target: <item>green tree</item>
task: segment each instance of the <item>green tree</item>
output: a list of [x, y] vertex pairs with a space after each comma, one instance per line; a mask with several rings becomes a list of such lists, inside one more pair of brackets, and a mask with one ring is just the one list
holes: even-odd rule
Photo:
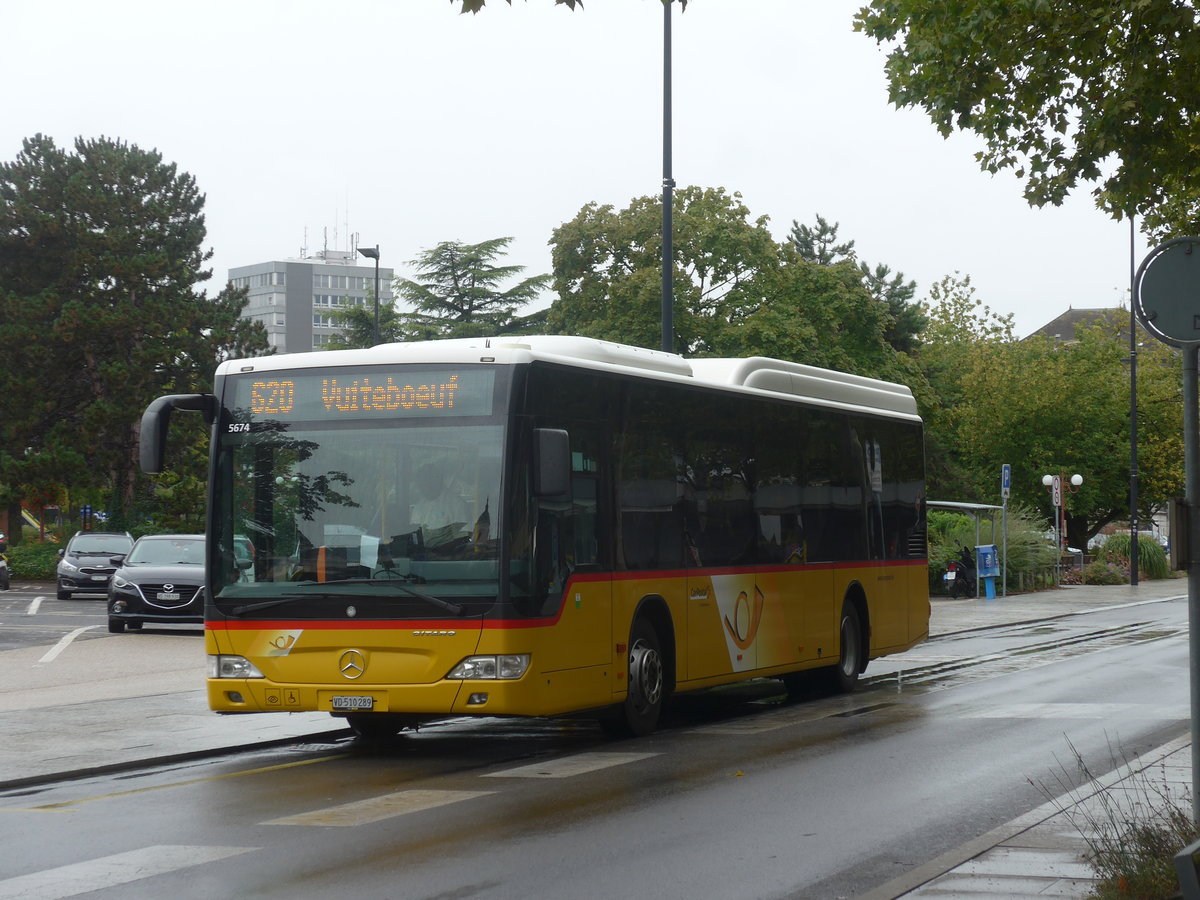
[[[995, 496], [1001, 464], [1013, 464], [1013, 501], [1041, 508], [1052, 522], [1052, 506], [1040, 478], [1046, 474], [1081, 474], [1085, 480], [1079, 492], [1066, 498], [1068, 545], [1083, 547], [1107, 523], [1127, 516], [1129, 476], [1127, 339], [1117, 318], [1080, 331], [1076, 342], [1067, 346], [1039, 336], [1016, 342], [986, 344], [973, 356], [962, 380], [963, 412], [958, 422], [958, 444], [979, 496]], [[1178, 361], [1170, 347], [1148, 347], [1145, 364], [1139, 367], [1139, 397], [1153, 398], [1139, 405], [1139, 426], [1145, 428], [1151, 448], [1138, 462], [1141, 470], [1140, 501], [1146, 512], [1181, 491], [1183, 447]]]
[[[375, 314], [373, 292], [369, 292], [367, 303], [345, 306], [331, 311], [330, 318], [344, 329], [330, 336], [327, 349], [369, 348], [375, 344]], [[393, 303], [381, 302], [379, 309], [379, 343], [389, 343], [403, 340], [407, 336], [398, 313]]]
[[995, 345], [1004, 346], [1015, 341], [1013, 315], [997, 315], [977, 297], [969, 276], [946, 275], [931, 287], [919, 308], [927, 323], [914, 356], [937, 401], [922, 407], [926, 425], [927, 474], [930, 497], [951, 500], [982, 500], [990, 494], [976, 494], [976, 482], [965, 463], [961, 452], [959, 432], [965, 417], [971, 414], [964, 386], [964, 374], [975, 365], [975, 359]]
[[[734, 356], [765, 355], [900, 381], [919, 387], [920, 376], [883, 338], [890, 321], [886, 309], [869, 294], [854, 260], [822, 266], [804, 259], [791, 242], [777, 243], [769, 232], [765, 215], [754, 219], [739, 194], [691, 186], [675, 191], [673, 258], [675, 345], [697, 356]], [[547, 329], [646, 346], [658, 346], [661, 326], [661, 198], [641, 197], [622, 210], [588, 203], [573, 220], [556, 229], [551, 241], [557, 299], [551, 307]]]
[[[588, 204], [570, 221], [556, 228], [551, 238], [554, 284], [558, 297], [551, 306], [547, 327], [552, 332], [584, 335], [649, 347], [661, 345], [662, 212], [661, 197], [636, 197], [626, 209], [618, 211], [611, 205]], [[700, 355], [710, 350], [718, 331], [755, 300], [758, 273], [777, 262], [778, 248], [766, 226], [766, 216], [750, 221], [750, 212], [737, 193], [727, 194], [723, 188], [707, 189], [691, 186], [674, 191], [673, 276], [675, 346]]]
[[855, 262], [861, 274], [864, 286], [873, 297], [886, 308], [890, 320], [884, 328], [884, 339], [899, 352], [911, 353], [917, 346], [919, 334], [926, 324], [920, 309], [912, 302], [916, 291], [916, 281], [905, 279], [902, 272], [893, 272], [889, 266], [882, 264], [871, 265], [865, 261], [858, 260], [854, 250], [855, 240], [837, 244], [839, 223], [830, 223], [818, 213], [816, 227], [811, 228], [794, 220], [790, 237], [803, 259], [822, 265], [831, 265], [844, 259]]
[[855, 259], [855, 240], [850, 240], [841, 244], [837, 243], [840, 222], [831, 223], [818, 213], [816, 227], [809, 227], [794, 219], [790, 237], [803, 259], [822, 265], [831, 265], [842, 259]]
[[1200, 213], [1200, 85], [1200, 27], [1193, 4], [1177, 0], [1053, 3], [1040, 0], [971, 0], [953, 4], [906, 0], [873, 0], [856, 15], [854, 28], [891, 47], [885, 68], [894, 105], [921, 107], [944, 136], [957, 129], [973, 131], [985, 140], [985, 148], [975, 155], [985, 172], [1012, 171], [1025, 181], [1024, 195], [1032, 205], [1059, 204], [1079, 182], [1098, 182], [1093, 194], [1099, 207], [1118, 219], [1132, 213], [1143, 215], [1149, 228], [1161, 232], [1193, 228]]
[[501, 237], [470, 245], [455, 241], [445, 241], [422, 253], [410, 263], [419, 274], [416, 280], [397, 278], [394, 282], [397, 295], [411, 305], [414, 311], [396, 314], [401, 334], [411, 340], [441, 337], [468, 337], [519, 331], [524, 326], [515, 311], [535, 301], [551, 280], [547, 274], [528, 277], [505, 289], [500, 286], [524, 272], [525, 267], [516, 265], [498, 266], [494, 262], [505, 253], [512, 237]]
[[267, 347], [262, 327], [238, 319], [246, 294], [227, 289], [213, 301], [196, 292], [195, 285], [207, 279], [203, 202], [194, 180], [154, 152], [111, 139], [77, 139], [71, 153], [41, 134], [26, 140], [16, 160], [0, 165], [0, 344], [6, 347], [6, 364], [0, 368], [0, 415], [8, 437], [0, 451], [0, 477], [11, 508], [19, 506], [21, 486], [53, 480], [85, 489], [105, 489], [109, 511], [128, 513], [134, 509], [140, 412], [153, 397], [170, 390], [196, 389], [223, 353], [259, 353]]

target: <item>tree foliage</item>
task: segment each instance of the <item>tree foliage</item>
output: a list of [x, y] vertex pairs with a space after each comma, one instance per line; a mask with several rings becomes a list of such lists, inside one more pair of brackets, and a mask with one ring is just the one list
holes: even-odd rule
[[1194, 3], [1177, 0], [1055, 3], [1044, 0], [973, 0], [952, 4], [905, 0], [874, 0], [857, 13], [855, 27], [880, 43], [891, 42], [886, 67], [891, 99], [897, 106], [921, 106], [944, 136], [957, 129], [974, 131], [986, 144], [975, 157], [987, 172], [1010, 170], [1025, 181], [1025, 196], [1032, 205], [1059, 204], [1079, 182], [1098, 182], [1093, 194], [1098, 205], [1116, 218], [1140, 213], [1154, 230], [1189, 229], [1200, 214], [1200, 73], [1200, 29]]
[[[871, 296], [853, 260], [822, 266], [804, 259], [791, 242], [777, 243], [767, 229], [768, 217], [753, 218], [739, 194], [690, 186], [674, 192], [673, 289], [674, 346], [693, 356], [743, 356], [761, 354], [911, 383], [919, 375], [883, 338], [890, 321], [886, 309]], [[587, 204], [574, 219], [555, 230], [551, 240], [557, 298], [549, 311], [548, 330], [657, 347], [661, 329], [661, 197], [640, 197], [621, 211], [610, 205]]]
[[206, 382], [216, 360], [229, 353], [252, 355], [267, 348], [262, 327], [239, 319], [246, 292], [227, 289], [211, 302], [194, 288], [207, 278], [203, 202], [193, 178], [151, 151], [108, 138], [76, 140], [72, 153], [40, 135], [26, 140], [16, 160], [0, 165], [0, 345], [5, 346], [6, 362], [0, 369], [0, 416], [7, 438], [0, 447], [0, 479], [12, 507], [24, 486], [45, 493], [54, 485], [109, 489], [109, 512], [134, 506], [139, 419], [147, 403], [161, 392], [195, 389]]
[[[1128, 516], [1129, 468], [1129, 410], [1128, 339], [1115, 319], [1079, 331], [1077, 342], [1065, 345], [1037, 335], [1018, 342], [985, 343], [971, 357], [962, 377], [961, 413], [957, 420], [956, 441], [979, 497], [996, 496], [1001, 464], [1013, 464], [1013, 501], [1037, 506], [1053, 521], [1050, 498], [1040, 480], [1044, 474], [1083, 475], [1084, 482], [1077, 494], [1067, 495], [1067, 536], [1071, 547], [1081, 547], [1107, 523]], [[1140, 505], [1145, 514], [1182, 490], [1183, 458], [1180, 384], [1177, 353], [1163, 344], [1144, 348], [1138, 370]]]
[[[366, 303], [343, 306], [332, 310], [329, 317], [343, 330], [332, 333], [326, 349], [368, 348], [376, 344], [374, 299], [372, 290]], [[405, 340], [406, 334], [399, 314], [392, 302], [380, 302], [379, 309], [378, 343], [389, 343]]]
[[902, 272], [893, 272], [889, 266], [882, 264], [871, 266], [868, 262], [857, 259], [854, 240], [837, 244], [839, 223], [831, 223], [818, 213], [816, 228], [811, 228], [794, 220], [790, 237], [804, 259], [822, 265], [831, 265], [842, 260], [855, 261], [868, 292], [885, 307], [890, 320], [885, 327], [884, 337], [892, 347], [901, 352], [910, 353], [917, 347], [919, 333], [925, 326], [925, 320], [919, 308], [912, 302], [916, 291], [916, 281], [905, 279]]
[[969, 277], [954, 273], [932, 285], [919, 307], [926, 324], [915, 357], [935, 399], [921, 409], [926, 425], [926, 458], [930, 497], [944, 499], [976, 498], [975, 482], [960, 450], [959, 431], [964, 417], [970, 414], [963, 382], [964, 373], [974, 365], [975, 358], [995, 345], [1003, 346], [1015, 341], [1012, 315], [998, 316], [977, 297]]
[[412, 307], [412, 311], [396, 313], [398, 331], [403, 339], [416, 340], [444, 337], [466, 337], [523, 331], [528, 324], [516, 315], [517, 310], [536, 300], [551, 280], [548, 274], [526, 277], [506, 288], [501, 286], [523, 273], [526, 267], [515, 265], [494, 265], [512, 241], [512, 237], [500, 237], [473, 244], [445, 241], [423, 252], [410, 263], [418, 273], [417, 279], [396, 278], [394, 282], [396, 293]]

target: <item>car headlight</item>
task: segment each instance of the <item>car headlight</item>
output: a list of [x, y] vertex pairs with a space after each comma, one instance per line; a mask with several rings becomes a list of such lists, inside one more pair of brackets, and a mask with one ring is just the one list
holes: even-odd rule
[[131, 583], [119, 576], [114, 574], [112, 578], [112, 583], [114, 587], [123, 589], [132, 586]]
[[64, 559], [65, 560], [60, 561], [59, 566], [60, 570], [64, 572], [78, 572], [78, 567], [72, 563]]
[[257, 667], [244, 657], [233, 655], [208, 655], [208, 678], [213, 679], [228, 679], [261, 678], [265, 677]]
[[530, 662], [530, 654], [507, 654], [491, 656], [474, 656], [466, 658], [455, 666], [446, 677], [450, 679], [473, 680], [481, 679], [496, 680], [511, 680], [521, 678], [528, 669]]

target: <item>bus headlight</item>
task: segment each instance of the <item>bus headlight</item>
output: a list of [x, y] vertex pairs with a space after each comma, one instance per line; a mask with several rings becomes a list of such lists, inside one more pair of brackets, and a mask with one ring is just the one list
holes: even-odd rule
[[494, 680], [500, 679], [511, 680], [522, 678], [530, 663], [530, 654], [508, 654], [492, 656], [474, 656], [466, 658], [454, 667], [446, 677], [450, 679], [473, 680], [485, 679]]
[[265, 678], [265, 676], [248, 660], [242, 656], [228, 655], [208, 655], [208, 678], [215, 679]]

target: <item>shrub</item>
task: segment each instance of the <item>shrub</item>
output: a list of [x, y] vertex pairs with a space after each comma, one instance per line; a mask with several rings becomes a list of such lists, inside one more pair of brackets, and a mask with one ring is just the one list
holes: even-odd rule
[[[1128, 566], [1115, 562], [1097, 559], [1085, 566], [1079, 583], [1106, 585], [1124, 584], [1129, 582]], [[1063, 581], [1070, 584], [1065, 574]]]
[[58, 550], [61, 544], [32, 541], [24, 541], [19, 545], [12, 547], [6, 552], [9, 562], [12, 578], [31, 580], [54, 580], [56, 576], [56, 568], [58, 560]]
[[[1139, 533], [1139, 573], [1150, 579], [1162, 579], [1170, 577], [1170, 568], [1165, 551], [1161, 545], [1152, 535]], [[1123, 567], [1127, 574], [1130, 568], [1130, 553], [1132, 545], [1132, 536], [1126, 532], [1110, 535], [1097, 554], [1097, 560]]]
[[[1045, 524], [1035, 511], [1028, 508], [1016, 506], [1008, 509], [1007, 565], [1008, 584], [1011, 591], [1021, 573], [1031, 576], [1054, 565], [1054, 547], [1044, 536]], [[949, 562], [956, 558], [962, 545], [974, 549], [976, 543], [975, 520], [964, 514], [934, 509], [928, 512], [929, 564], [930, 593], [944, 593], [942, 578]], [[1002, 525], [998, 514], [994, 532], [991, 522], [985, 520], [980, 522], [979, 543], [1002, 545]]]
[[1054, 779], [1058, 789], [1068, 788], [1065, 794], [1055, 796], [1052, 785], [1037, 784], [1079, 832], [1087, 845], [1086, 859], [1098, 880], [1089, 896], [1101, 900], [1160, 900], [1179, 896], [1179, 884], [1172, 860], [1176, 852], [1200, 837], [1192, 816], [1190, 798], [1175, 796], [1167, 783], [1165, 760], [1140, 770], [1133, 759], [1110, 745], [1111, 762], [1129, 773], [1116, 783], [1110, 783], [1090, 798], [1087, 793], [1098, 778], [1068, 739], [1075, 763], [1074, 774], [1065, 764]]

